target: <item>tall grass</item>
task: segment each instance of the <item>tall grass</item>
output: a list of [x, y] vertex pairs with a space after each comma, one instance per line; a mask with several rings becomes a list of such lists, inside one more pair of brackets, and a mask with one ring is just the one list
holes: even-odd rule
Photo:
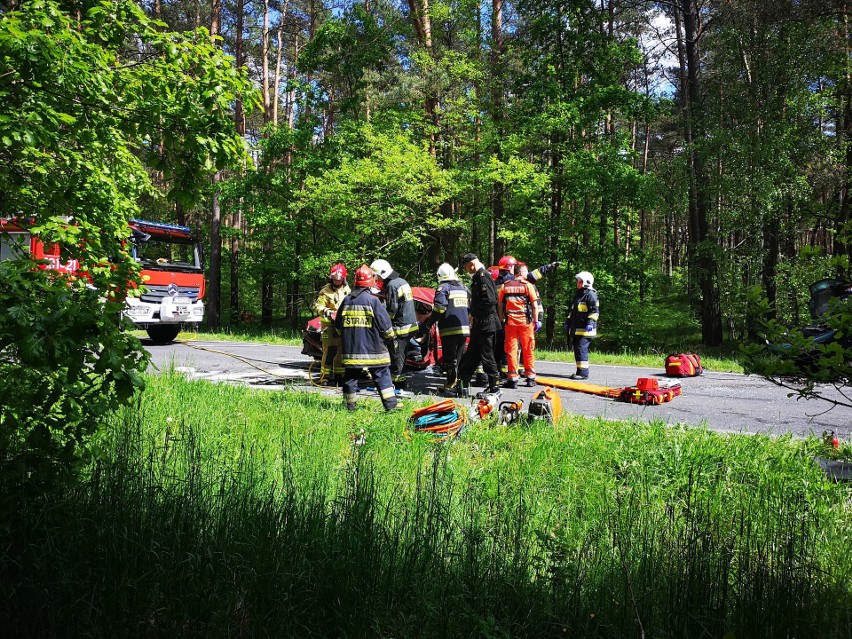
[[852, 637], [849, 490], [826, 481], [799, 441], [761, 437], [721, 436], [705, 431], [567, 417], [559, 424], [511, 428], [477, 424], [451, 445], [432, 445], [426, 437], [404, 433], [405, 415], [386, 415], [365, 405], [352, 416], [326, 397], [260, 391], [153, 377], [135, 409], [122, 412], [96, 446], [98, 456], [85, 483], [27, 505], [0, 532], [0, 625], [9, 636], [573, 637]]

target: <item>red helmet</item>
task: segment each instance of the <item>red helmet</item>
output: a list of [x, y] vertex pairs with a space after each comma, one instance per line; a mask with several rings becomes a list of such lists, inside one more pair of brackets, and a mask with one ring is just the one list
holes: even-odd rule
[[501, 257], [498, 263], [499, 269], [508, 271], [512, 270], [517, 263], [517, 259], [510, 255], [506, 255]]
[[373, 270], [365, 264], [356, 270], [354, 277], [354, 287], [372, 287], [375, 283], [375, 276]]
[[332, 266], [330, 270], [329, 275], [330, 279], [335, 280], [345, 280], [347, 276], [347, 270], [344, 264], [338, 263]]

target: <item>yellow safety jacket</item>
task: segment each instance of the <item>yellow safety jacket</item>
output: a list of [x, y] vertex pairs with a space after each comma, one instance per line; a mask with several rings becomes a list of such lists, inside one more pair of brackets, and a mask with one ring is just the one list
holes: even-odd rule
[[328, 282], [320, 291], [317, 298], [312, 307], [313, 312], [321, 318], [321, 325], [323, 333], [327, 333], [332, 325], [331, 315], [338, 310], [343, 300], [351, 291], [349, 285], [345, 282], [337, 288], [332, 282]]

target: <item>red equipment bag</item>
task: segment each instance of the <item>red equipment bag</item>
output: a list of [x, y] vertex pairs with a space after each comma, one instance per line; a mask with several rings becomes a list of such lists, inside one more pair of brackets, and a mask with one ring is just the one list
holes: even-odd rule
[[637, 382], [636, 386], [629, 387], [622, 389], [618, 399], [627, 403], [658, 405], [670, 401], [681, 394], [681, 387], [679, 384], [663, 388], [659, 388], [656, 379], [648, 378], [640, 378]]
[[703, 368], [701, 364], [700, 357], [696, 354], [690, 354], [680, 353], [678, 354], [672, 354], [667, 357], [665, 361], [665, 365], [666, 375], [672, 377], [688, 377], [701, 375], [703, 372]]

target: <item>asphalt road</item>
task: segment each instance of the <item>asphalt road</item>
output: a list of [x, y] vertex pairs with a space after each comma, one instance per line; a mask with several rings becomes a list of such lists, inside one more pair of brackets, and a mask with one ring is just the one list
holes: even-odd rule
[[[705, 371], [703, 376], [679, 380], [684, 393], [670, 402], [656, 406], [641, 406], [578, 392], [559, 390], [564, 410], [585, 416], [612, 419], [662, 420], [671, 424], [704, 425], [715, 431], [758, 433], [777, 435], [789, 433], [799, 437], [831, 431], [847, 441], [852, 435], [852, 408], [832, 407], [829, 403], [815, 400], [806, 401], [787, 396], [789, 392], [761, 378], [739, 374]], [[192, 379], [205, 379], [215, 382], [234, 383], [270, 389], [294, 388], [342, 396], [339, 389], [318, 389], [311, 384], [308, 374], [312, 359], [301, 354], [301, 348], [252, 343], [195, 341], [161, 346], [142, 340], [157, 370], [176, 369]], [[658, 377], [662, 384], [673, 381], [665, 377], [662, 361], [659, 368], [628, 367], [595, 365], [593, 352], [591, 360], [591, 383], [622, 388], [634, 384], [639, 377]], [[443, 378], [428, 369], [409, 376], [409, 390], [418, 395], [433, 394]], [[575, 370], [573, 363], [540, 361], [536, 366], [539, 377], [566, 378]], [[537, 388], [520, 387], [514, 390], [503, 389], [501, 400], [523, 399], [526, 407]], [[838, 391], [828, 385], [820, 388], [828, 396], [840, 398]], [[377, 396], [366, 388], [361, 393], [364, 397]]]

